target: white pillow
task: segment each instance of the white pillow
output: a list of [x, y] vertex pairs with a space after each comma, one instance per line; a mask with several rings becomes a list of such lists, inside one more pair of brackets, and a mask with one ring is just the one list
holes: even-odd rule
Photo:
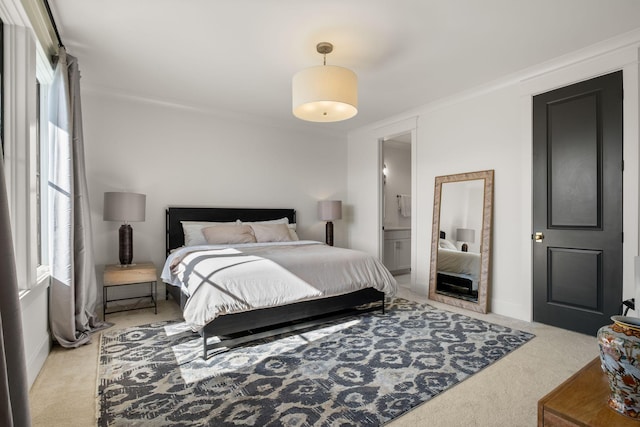
[[284, 217], [279, 219], [262, 221], [248, 222], [241, 222], [241, 220], [237, 220], [242, 223], [241, 224], [245, 225], [262, 224], [287, 224], [289, 231], [291, 241], [297, 241], [300, 240], [298, 236], [296, 232], [297, 223], [289, 223], [289, 219], [286, 217]]
[[439, 247], [444, 249], [457, 250], [457, 249], [454, 244], [445, 239], [439, 239]]
[[219, 225], [240, 224], [239, 219], [234, 222], [210, 222], [188, 221], [181, 221], [185, 238], [184, 241], [184, 245], [188, 246], [204, 245], [208, 244], [202, 231], [203, 228]]
[[257, 242], [259, 243], [268, 242], [284, 242], [291, 241], [290, 230], [286, 224], [280, 223], [253, 223], [250, 227], [252, 228]]
[[259, 221], [249, 222], [245, 222], [238, 219], [237, 221], [241, 222], [241, 223], [246, 225], [259, 224], [289, 224], [289, 221], [287, 217], [283, 217], [283, 218], [272, 220]]
[[290, 237], [292, 241], [298, 241], [299, 239], [295, 229], [296, 225], [297, 224], [288, 224], [288, 226]]

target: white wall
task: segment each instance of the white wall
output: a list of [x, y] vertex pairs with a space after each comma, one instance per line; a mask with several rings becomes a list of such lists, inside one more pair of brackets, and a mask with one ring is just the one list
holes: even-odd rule
[[[428, 285], [434, 182], [436, 176], [490, 169], [495, 169], [494, 208], [490, 278], [491, 312], [531, 321], [532, 316], [531, 233], [531, 174], [532, 156], [531, 99], [533, 95], [623, 68], [625, 89], [624, 110], [624, 226], [623, 295], [625, 299], [635, 296], [633, 257], [638, 254], [638, 74], [638, 47], [640, 43], [640, 33], [636, 32], [606, 42], [529, 70], [470, 92], [407, 112], [382, 123], [374, 124], [349, 134], [349, 192], [354, 212], [365, 212], [376, 208], [379, 192], [374, 179], [364, 179], [377, 164], [377, 140], [385, 136], [386, 128], [394, 123], [417, 116], [416, 183], [414, 202], [418, 214], [412, 236], [416, 243], [415, 280], [412, 287], [417, 291], [427, 295]], [[380, 248], [376, 235], [377, 224], [370, 218], [349, 229], [353, 247], [374, 253]]]
[[[521, 230], [527, 229], [527, 207], [518, 202], [520, 192], [529, 185], [520, 175], [521, 165], [516, 159], [520, 159], [527, 146], [519, 141], [519, 110], [512, 105], [518, 105], [518, 94], [514, 87], [510, 87], [430, 111], [420, 115], [418, 135], [418, 166], [422, 172], [419, 181], [422, 190], [418, 195], [427, 199], [430, 206], [433, 202], [433, 190], [436, 176], [495, 169], [494, 189], [491, 278], [491, 311], [518, 317], [527, 311], [527, 302], [523, 295], [529, 292], [526, 287], [530, 280], [525, 274], [526, 259], [515, 244], [529, 236]], [[419, 259], [430, 260], [430, 233], [424, 233], [418, 237]], [[429, 274], [429, 262], [417, 265], [417, 275], [426, 293]], [[432, 224], [432, 211], [418, 221]], [[457, 154], [453, 160], [451, 153]]]
[[[90, 193], [96, 260], [100, 283], [103, 265], [118, 262], [118, 223], [102, 221], [103, 193], [107, 191], [132, 191], [147, 194], [146, 221], [132, 224], [134, 232], [134, 261], [152, 260], [160, 270], [165, 258], [165, 207], [170, 206], [260, 207], [293, 208], [297, 210], [299, 238], [324, 241], [324, 224], [317, 219], [317, 201], [326, 198], [346, 200], [346, 139], [311, 134], [235, 121], [201, 112], [109, 95], [101, 92], [83, 89], [82, 98], [88, 185]], [[347, 246], [346, 221], [335, 221], [335, 240], [337, 246]]]

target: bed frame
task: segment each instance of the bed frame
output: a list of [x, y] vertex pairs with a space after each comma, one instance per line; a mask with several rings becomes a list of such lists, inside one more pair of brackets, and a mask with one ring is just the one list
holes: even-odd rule
[[437, 271], [437, 282], [436, 289], [439, 291], [452, 292], [456, 294], [462, 294], [477, 298], [478, 291], [473, 289], [473, 281], [472, 276], [465, 274], [459, 274], [448, 272], [443, 272]]
[[[205, 326], [199, 333], [203, 338], [203, 358], [207, 359], [209, 350], [217, 348], [230, 348], [254, 340], [280, 333], [307, 328], [318, 322], [379, 309], [384, 313], [385, 307], [384, 293], [371, 287], [351, 293], [317, 300], [305, 301], [276, 307], [220, 316]], [[265, 221], [287, 217], [290, 223], [296, 223], [296, 212], [292, 209], [217, 208], [197, 207], [169, 207], [166, 211], [166, 253], [185, 244], [181, 221], [195, 221], [232, 222], [238, 219], [245, 221]], [[187, 298], [178, 287], [166, 284], [167, 293], [183, 308]], [[219, 337], [219, 342], [208, 344], [208, 337]], [[377, 301], [381, 305], [371, 305]], [[365, 308], [356, 308], [367, 304]]]

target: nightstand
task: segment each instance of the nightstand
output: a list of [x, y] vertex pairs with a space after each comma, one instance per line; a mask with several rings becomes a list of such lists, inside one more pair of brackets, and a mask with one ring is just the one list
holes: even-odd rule
[[601, 367], [601, 358], [597, 357], [555, 389], [539, 400], [538, 405], [538, 426], [551, 427], [591, 426], [598, 427], [613, 426], [622, 427], [626, 426], [635, 427], [640, 425], [639, 421], [621, 414], [610, 408], [607, 403], [610, 392], [608, 380]]
[[[124, 311], [147, 308], [154, 308], [154, 313], [157, 314], [157, 273], [155, 265], [151, 262], [142, 262], [126, 266], [122, 266], [114, 264], [105, 266], [103, 278], [103, 319], [109, 314]], [[114, 299], [108, 299], [108, 290], [110, 287], [135, 285], [149, 283], [149, 294], [133, 297]], [[150, 298], [152, 302], [148, 305], [122, 308], [117, 310], [107, 311], [108, 303], [118, 301], [136, 299], [140, 298]]]

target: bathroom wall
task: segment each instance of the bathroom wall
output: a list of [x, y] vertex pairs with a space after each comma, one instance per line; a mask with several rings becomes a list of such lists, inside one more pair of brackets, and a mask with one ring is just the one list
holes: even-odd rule
[[384, 163], [387, 169], [386, 183], [384, 186], [384, 224], [385, 228], [411, 228], [411, 216], [404, 217], [400, 213], [397, 195], [404, 194], [411, 195], [411, 145], [408, 143], [404, 143], [392, 141], [385, 141], [383, 145], [383, 153]]

